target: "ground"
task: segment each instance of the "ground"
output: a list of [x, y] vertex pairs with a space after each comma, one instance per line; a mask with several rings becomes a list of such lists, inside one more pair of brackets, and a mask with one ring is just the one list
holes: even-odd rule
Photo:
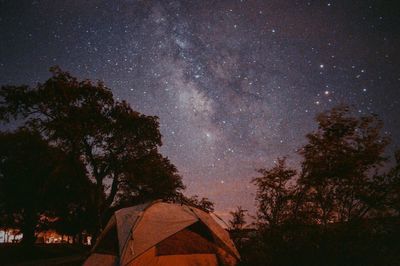
[[20, 244], [0, 244], [0, 265], [31, 266], [36, 265], [47, 266], [45, 265], [70, 266], [81, 265], [90, 249], [87, 247], [78, 245], [60, 244], [39, 244], [30, 249], [24, 249]]

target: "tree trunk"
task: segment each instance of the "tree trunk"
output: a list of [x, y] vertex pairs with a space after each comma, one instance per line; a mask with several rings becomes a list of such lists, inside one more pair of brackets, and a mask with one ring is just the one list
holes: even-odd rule
[[28, 247], [32, 247], [34, 244], [36, 239], [35, 234], [35, 229], [36, 225], [37, 224], [29, 222], [31, 223], [25, 223], [25, 225], [23, 226], [21, 231], [23, 235], [22, 241], [21, 242], [23, 246]]
[[33, 247], [34, 244], [36, 239], [35, 232], [35, 231], [37, 224], [37, 218], [34, 210], [29, 210], [28, 208], [25, 212], [24, 219], [24, 223], [21, 229], [21, 231], [23, 235], [22, 241], [21, 242], [23, 246], [28, 247]]
[[77, 241], [79, 245], [82, 245], [83, 243], [83, 236], [82, 231], [80, 231], [77, 236]]
[[96, 231], [93, 235], [93, 241], [95, 241], [100, 234], [103, 228], [103, 213], [105, 200], [104, 197], [104, 187], [102, 183], [102, 179], [97, 177], [96, 182], [97, 182], [96, 187], [96, 202], [97, 208], [96, 213], [97, 217], [96, 222]]

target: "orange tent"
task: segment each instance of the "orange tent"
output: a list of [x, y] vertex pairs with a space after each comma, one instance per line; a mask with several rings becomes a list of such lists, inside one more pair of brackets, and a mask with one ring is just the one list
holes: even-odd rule
[[195, 265], [202, 266], [214, 266], [221, 265], [232, 266], [236, 265], [240, 257], [228, 233], [214, 220], [210, 214], [190, 206], [157, 201], [155, 202], [122, 209], [116, 211], [99, 237], [93, 249], [91, 254], [85, 262], [83, 266], [110, 266], [114, 265], [133, 266], [145, 265], [152, 266], [170, 265], [179, 266]]

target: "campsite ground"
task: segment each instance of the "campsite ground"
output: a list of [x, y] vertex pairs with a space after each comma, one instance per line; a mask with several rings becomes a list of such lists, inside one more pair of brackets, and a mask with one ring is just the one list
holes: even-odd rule
[[55, 265], [70, 266], [81, 265], [88, 251], [87, 247], [78, 245], [60, 244], [40, 244], [36, 245], [28, 251], [18, 244], [0, 244], [0, 265], [17, 265], [21, 266], [46, 265]]

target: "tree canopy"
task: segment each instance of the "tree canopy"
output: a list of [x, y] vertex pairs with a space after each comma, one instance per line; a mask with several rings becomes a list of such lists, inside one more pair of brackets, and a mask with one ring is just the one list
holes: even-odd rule
[[22, 130], [15, 133], [0, 133], [0, 192], [3, 196], [2, 200], [2, 204], [4, 208], [3, 218], [7, 218], [9, 225], [19, 227], [24, 236], [23, 242], [29, 245], [33, 243], [34, 239], [35, 230], [47, 219], [56, 217], [60, 210], [68, 212], [72, 211], [72, 206], [80, 206], [84, 205], [85, 193], [90, 193], [91, 183], [87, 181], [83, 166], [79, 161], [69, 158], [62, 150], [51, 146], [37, 133]]
[[302, 165], [302, 174], [299, 182], [304, 185], [313, 201], [319, 216], [318, 220], [324, 224], [335, 221], [347, 221], [364, 217], [385, 198], [385, 189], [387, 185], [378, 171], [380, 166], [387, 160], [384, 154], [385, 149], [389, 141], [387, 137], [381, 135], [382, 123], [375, 115], [358, 117], [352, 116], [350, 108], [342, 106], [320, 114], [316, 118], [318, 129], [307, 135], [308, 143], [299, 152], [304, 158]]
[[80, 80], [54, 66], [51, 70], [52, 75], [47, 81], [34, 87], [24, 86], [3, 86], [0, 91], [0, 121], [9, 122], [15, 119], [22, 122], [24, 128], [40, 132], [41, 136], [53, 146], [57, 147], [78, 160], [83, 164], [87, 176], [95, 185], [96, 191], [94, 195], [95, 207], [97, 211], [97, 228], [101, 228], [105, 215], [110, 207], [124, 199], [133, 202], [146, 199], [170, 196], [184, 188], [177, 170], [170, 162], [159, 153], [158, 149], [162, 144], [159, 128], [158, 118], [154, 116], [147, 116], [133, 110], [127, 102], [114, 100], [111, 90], [100, 82], [94, 83], [89, 80]]
[[[376, 115], [358, 116], [349, 106], [339, 106], [319, 114], [316, 118], [317, 128], [306, 136], [307, 142], [297, 151], [302, 160], [298, 171], [287, 166], [285, 158], [278, 158], [274, 166], [257, 170], [260, 175], [252, 180], [256, 187], [257, 212], [254, 235], [240, 245], [244, 265], [393, 265], [399, 261], [399, 247], [397, 239], [399, 235], [400, 163], [400, 152], [396, 152], [393, 168], [388, 163], [388, 155], [385, 150], [389, 142], [387, 135], [382, 132], [383, 124]], [[234, 218], [239, 214], [233, 213]]]

